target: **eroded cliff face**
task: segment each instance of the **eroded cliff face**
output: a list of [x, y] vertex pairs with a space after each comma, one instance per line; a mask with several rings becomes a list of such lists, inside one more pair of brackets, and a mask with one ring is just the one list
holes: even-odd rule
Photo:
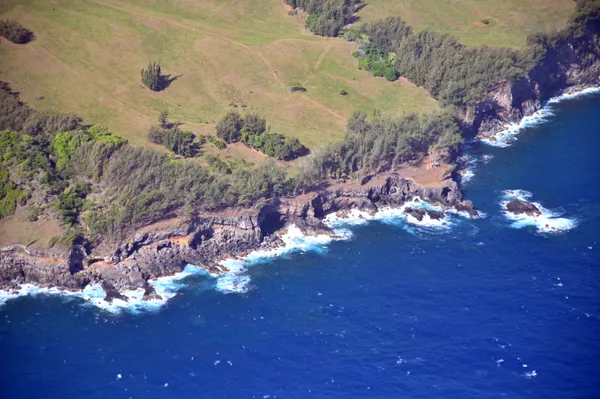
[[531, 115], [542, 108], [545, 102], [551, 98], [562, 94], [591, 87], [600, 87], [600, 53], [595, 49], [599, 47], [596, 42], [600, 36], [600, 27], [591, 26], [587, 36], [574, 43], [570, 42], [564, 42], [549, 50], [534, 69], [530, 71], [527, 76], [513, 81], [503, 82], [490, 89], [484, 99], [476, 105], [457, 110], [457, 114], [464, 136], [470, 138], [480, 135], [490, 135], [505, 129], [507, 124], [519, 122], [523, 117]]
[[192, 219], [175, 218], [158, 222], [140, 229], [126, 241], [114, 247], [99, 245], [88, 253], [85, 248], [77, 247], [63, 257], [50, 258], [38, 253], [29, 253], [22, 247], [5, 248], [0, 254], [0, 287], [13, 288], [24, 283], [33, 283], [40, 286], [50, 286], [73, 290], [81, 289], [91, 283], [101, 284], [110, 298], [118, 298], [118, 290], [144, 288], [148, 299], [155, 294], [147, 282], [151, 278], [174, 274], [181, 271], [186, 264], [194, 264], [206, 268], [210, 273], [219, 274], [227, 270], [217, 262], [227, 256], [241, 256], [252, 250], [279, 245], [281, 241], [276, 233], [286, 226], [294, 224], [307, 234], [331, 233], [322, 220], [327, 214], [354, 209], [373, 211], [385, 206], [396, 206], [417, 197], [448, 207], [453, 207], [466, 212], [475, 212], [470, 201], [463, 201], [457, 183], [450, 179], [432, 184], [418, 184], [413, 180], [394, 173], [376, 176], [366, 182], [340, 183], [295, 197], [283, 198], [260, 204], [251, 209], [232, 210], [200, 215]]

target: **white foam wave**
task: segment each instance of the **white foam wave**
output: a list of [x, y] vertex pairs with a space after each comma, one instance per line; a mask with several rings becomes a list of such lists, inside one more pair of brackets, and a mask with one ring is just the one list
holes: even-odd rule
[[[296, 225], [290, 225], [280, 237], [284, 245], [272, 249], [255, 251], [243, 257], [232, 259], [226, 259], [219, 263], [228, 271], [217, 277], [216, 289], [224, 294], [237, 293], [246, 293], [252, 289], [251, 282], [247, 268], [257, 264], [268, 262], [275, 258], [294, 252], [321, 251], [333, 241], [350, 239], [353, 235], [349, 228], [366, 224], [373, 220], [405, 227], [411, 225], [429, 229], [446, 229], [452, 226], [452, 221], [446, 214], [440, 219], [433, 219], [426, 214], [421, 221], [404, 212], [408, 207], [419, 208], [437, 211], [445, 211], [442, 207], [433, 205], [419, 198], [415, 198], [414, 200], [396, 208], [389, 207], [381, 209], [374, 214], [354, 209], [347, 212], [330, 214], [325, 217], [324, 223], [332, 230], [333, 234], [308, 235], [303, 233]], [[460, 212], [460, 216], [469, 216], [465, 212]]]
[[[106, 293], [99, 284], [87, 285], [82, 292], [70, 292], [52, 288], [40, 288], [30, 284], [25, 284], [15, 291], [0, 291], [0, 305], [11, 299], [26, 295], [48, 294], [69, 296], [83, 299], [88, 306], [94, 306], [114, 314], [123, 312], [138, 313], [144, 311], [154, 311], [160, 309], [182, 289], [186, 286], [184, 279], [192, 275], [205, 275], [216, 279], [215, 289], [225, 294], [236, 293], [246, 293], [252, 289], [251, 279], [248, 273], [248, 267], [258, 264], [268, 262], [275, 258], [294, 252], [322, 251], [331, 241], [351, 239], [352, 235], [351, 227], [365, 224], [372, 220], [376, 220], [405, 227], [411, 225], [429, 229], [447, 229], [453, 223], [446, 213], [442, 219], [433, 219], [426, 215], [420, 221], [404, 212], [409, 207], [440, 211], [445, 211], [442, 207], [433, 205], [416, 197], [414, 200], [396, 208], [384, 208], [373, 214], [357, 210], [353, 210], [344, 214], [330, 214], [323, 221], [331, 229], [334, 234], [320, 234], [316, 235], [304, 234], [301, 229], [292, 224], [279, 236], [284, 245], [273, 248], [254, 251], [243, 257], [222, 260], [220, 264], [226, 271], [219, 275], [210, 274], [206, 269], [188, 264], [183, 271], [172, 276], [156, 278], [148, 282], [160, 297], [156, 299], [143, 300], [145, 290], [141, 288], [120, 292], [128, 300], [114, 299], [110, 303], [104, 300]], [[464, 217], [468, 214], [459, 213]]]
[[600, 94], [600, 87], [592, 87], [586, 88], [581, 90], [570, 92], [565, 93], [561, 95], [550, 99], [546, 104], [553, 104], [558, 103], [565, 100], [570, 100], [591, 95]]
[[[560, 217], [562, 212], [554, 211], [544, 208], [540, 203], [528, 201], [532, 197], [532, 193], [524, 190], [506, 190], [503, 194], [503, 198], [500, 204], [503, 210], [505, 217], [512, 221], [511, 228], [537, 227], [538, 232], [545, 233], [551, 233], [564, 232], [575, 228], [577, 224], [577, 220]], [[522, 214], [515, 214], [506, 210], [506, 206], [512, 199], [518, 199], [525, 202], [529, 202], [537, 207], [541, 214], [537, 216]]]
[[309, 235], [305, 234], [295, 225], [290, 225], [280, 237], [284, 245], [271, 249], [254, 251], [244, 257], [223, 260], [219, 263], [228, 271], [217, 277], [216, 289], [221, 292], [226, 294], [233, 293], [246, 293], [252, 289], [250, 277], [247, 274], [247, 267], [258, 264], [267, 262], [275, 258], [294, 252], [320, 251], [328, 244], [334, 240], [346, 239], [348, 236], [347, 230], [339, 229], [334, 229], [334, 235], [318, 234], [320, 235]]
[[507, 124], [505, 129], [499, 132], [478, 138], [480, 141], [486, 144], [497, 147], [508, 147], [516, 140], [516, 136], [523, 130], [527, 128], [534, 127], [547, 122], [550, 117], [554, 116], [551, 106], [565, 100], [570, 100], [594, 94], [600, 93], [600, 88], [588, 88], [581, 90], [563, 94], [551, 99], [539, 110], [533, 114], [522, 118], [520, 122], [516, 123]]
[[0, 290], [0, 306], [9, 300], [23, 296], [54, 295], [58, 295], [68, 298], [79, 298], [84, 300], [86, 306], [94, 306], [111, 313], [118, 314], [124, 311], [132, 313], [138, 313], [142, 311], [155, 311], [161, 308], [167, 301], [175, 296], [179, 290], [186, 285], [181, 281], [190, 275], [201, 274], [207, 274], [206, 269], [191, 265], [187, 265], [183, 271], [173, 276], [162, 277], [148, 281], [155, 291], [162, 299], [156, 299], [144, 300], [143, 297], [145, 292], [143, 288], [139, 288], [135, 290], [126, 290], [119, 293], [126, 297], [127, 301], [120, 299], [115, 299], [110, 303], [104, 300], [106, 293], [99, 284], [88, 284], [82, 291], [68, 291], [55, 288], [43, 288], [30, 284], [22, 284], [18, 290], [12, 291]]
[[475, 176], [475, 172], [479, 165], [488, 163], [494, 157], [491, 155], [485, 154], [478, 156], [471, 154], [466, 154], [459, 159], [459, 169], [458, 173], [460, 177], [460, 181], [462, 185], [465, 185], [471, 182], [471, 181]]

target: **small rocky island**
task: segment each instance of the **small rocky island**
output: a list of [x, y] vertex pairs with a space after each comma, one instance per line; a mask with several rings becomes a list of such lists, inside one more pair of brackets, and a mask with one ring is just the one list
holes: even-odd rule
[[507, 211], [513, 214], [518, 215], [525, 215], [535, 217], [542, 215], [540, 209], [535, 205], [516, 198], [507, 203], [505, 206]]

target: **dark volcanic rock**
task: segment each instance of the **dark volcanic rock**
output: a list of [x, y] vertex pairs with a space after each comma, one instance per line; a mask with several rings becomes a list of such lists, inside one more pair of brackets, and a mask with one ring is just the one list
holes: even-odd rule
[[429, 216], [432, 220], [440, 220], [444, 218], [444, 212], [442, 211], [430, 210], [422, 208], [417, 208], [407, 207], [403, 212], [413, 217], [419, 221], [422, 221], [425, 216]]
[[515, 214], [525, 214], [531, 216], [540, 216], [541, 212], [535, 205], [523, 201], [518, 199], [514, 199], [506, 204], [506, 208], [508, 212]]
[[[275, 199], [257, 205], [251, 209], [233, 209], [199, 215], [191, 221], [175, 218], [163, 220], [142, 228], [125, 241], [112, 246], [105, 242], [93, 249], [89, 255], [79, 252], [74, 256], [51, 258], [42, 254], [30, 254], [25, 247], [9, 248], [0, 253], [0, 287], [14, 287], [24, 283], [33, 283], [42, 286], [52, 286], [74, 290], [81, 289], [90, 283], [101, 284], [107, 293], [106, 301], [117, 299], [128, 300], [119, 291], [143, 288], [145, 300], [159, 298], [147, 281], [152, 278], [176, 274], [189, 264], [206, 268], [210, 273], [218, 275], [224, 271], [218, 261], [227, 256], [242, 256], [253, 250], [272, 248], [282, 245], [282, 240], [274, 234], [283, 227], [294, 224], [306, 235], [333, 234], [322, 219], [330, 213], [355, 209], [374, 212], [383, 206], [399, 206], [417, 197], [449, 207], [457, 207], [474, 213], [471, 203], [462, 199], [457, 183], [448, 179], [435, 184], [421, 185], [394, 172], [374, 176], [363, 184], [356, 182], [332, 185], [300, 196]], [[433, 219], [442, 219], [443, 212], [413, 209], [413, 216], [420, 220], [426, 215]]]
[[146, 301], [155, 299], [160, 300], [163, 298], [160, 295], [156, 293], [154, 289], [151, 285], [147, 284], [145, 288], [145, 291], [143, 296], [143, 300]]
[[101, 284], [102, 289], [105, 291], [106, 295], [104, 299], [107, 303], [112, 303], [113, 300], [118, 299], [125, 301], [128, 301], [128, 298], [120, 293], [116, 288], [109, 283], [105, 281], [102, 281]]

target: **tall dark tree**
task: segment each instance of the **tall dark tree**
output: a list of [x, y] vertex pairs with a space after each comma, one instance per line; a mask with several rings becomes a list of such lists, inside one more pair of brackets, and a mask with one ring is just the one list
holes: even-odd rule
[[142, 81], [147, 87], [153, 91], [160, 91], [163, 85], [162, 83], [161, 66], [156, 62], [152, 62], [148, 64], [147, 69], [142, 69], [141, 72]]
[[241, 116], [238, 112], [234, 111], [229, 111], [218, 123], [216, 129], [217, 133], [217, 137], [222, 139], [228, 143], [235, 142], [239, 141], [241, 134], [241, 130], [244, 126], [244, 122]]

